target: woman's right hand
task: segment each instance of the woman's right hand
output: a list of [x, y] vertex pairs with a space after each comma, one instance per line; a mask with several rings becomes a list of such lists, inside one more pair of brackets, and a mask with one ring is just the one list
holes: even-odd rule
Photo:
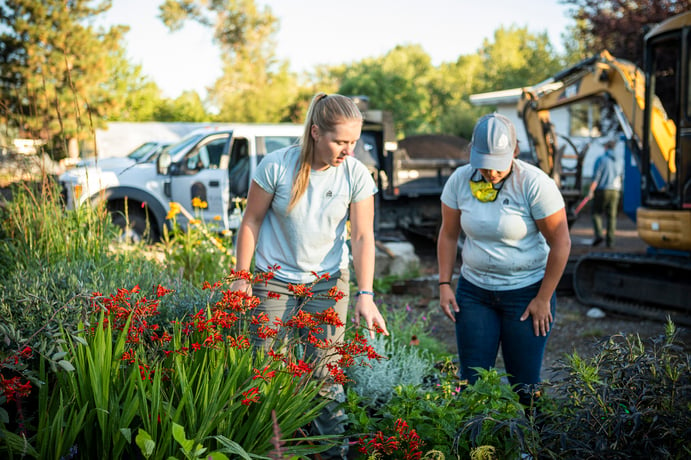
[[439, 287], [440, 293], [440, 305], [445, 315], [453, 322], [455, 322], [455, 313], [459, 313], [459, 308], [457, 304], [453, 290], [451, 286], [447, 284], [444, 284]]
[[230, 285], [230, 291], [241, 291], [247, 293], [250, 297], [252, 294], [252, 286], [251, 282], [243, 278], [233, 281]]

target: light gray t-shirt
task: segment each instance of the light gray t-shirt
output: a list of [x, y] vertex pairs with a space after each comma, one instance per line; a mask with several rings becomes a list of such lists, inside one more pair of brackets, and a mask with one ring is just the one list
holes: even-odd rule
[[255, 256], [256, 269], [267, 271], [271, 266], [280, 265], [275, 277], [285, 282], [308, 283], [316, 280], [313, 272], [319, 275], [326, 273], [333, 274], [339, 270], [347, 269], [349, 264], [349, 254], [346, 223], [350, 204], [355, 203], [371, 196], [377, 192], [376, 184], [365, 166], [355, 158], [347, 157], [339, 167], [331, 167], [323, 171], [311, 171], [308, 189], [288, 214], [287, 210], [301, 147], [293, 146], [267, 154], [258, 166], [253, 181], [274, 197], [261, 226]]
[[514, 160], [512, 172], [506, 179], [495, 201], [483, 203], [471, 195], [469, 183], [474, 171], [470, 165], [462, 166], [455, 171], [446, 183], [441, 196], [441, 201], [448, 206], [461, 211], [461, 226], [466, 236], [463, 247], [461, 275], [475, 285], [490, 290], [507, 290], [525, 287], [540, 281], [544, 276], [549, 247], [534, 221], [550, 216], [564, 207], [563, 198], [555, 182], [540, 169], [520, 160]]

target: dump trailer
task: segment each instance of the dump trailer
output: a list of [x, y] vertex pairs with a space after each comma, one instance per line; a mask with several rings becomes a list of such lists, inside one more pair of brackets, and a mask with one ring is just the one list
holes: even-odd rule
[[441, 220], [441, 207], [440, 196], [444, 185], [454, 170], [468, 162], [467, 141], [455, 136], [439, 135], [415, 136], [398, 141], [391, 112], [383, 110], [370, 110], [366, 97], [355, 99], [363, 113], [364, 120], [361, 138], [355, 148], [355, 156], [367, 165], [380, 191], [375, 197], [375, 232], [378, 240], [383, 241], [399, 240], [417, 236], [436, 240]]

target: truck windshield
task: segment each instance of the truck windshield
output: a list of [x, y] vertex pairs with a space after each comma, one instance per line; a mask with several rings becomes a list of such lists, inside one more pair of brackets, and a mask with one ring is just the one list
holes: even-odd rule
[[171, 157], [173, 161], [178, 161], [182, 156], [186, 152], [192, 147], [197, 144], [200, 140], [207, 136], [210, 133], [195, 133], [197, 134], [192, 134], [184, 138], [177, 143], [168, 147], [167, 150]]

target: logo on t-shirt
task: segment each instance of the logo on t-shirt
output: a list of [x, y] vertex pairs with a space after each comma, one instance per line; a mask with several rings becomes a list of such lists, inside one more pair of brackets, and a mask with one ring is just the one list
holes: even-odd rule
[[330, 189], [328, 192], [327, 190], [326, 196], [327, 198], [331, 198], [333, 195], [332, 191]]

